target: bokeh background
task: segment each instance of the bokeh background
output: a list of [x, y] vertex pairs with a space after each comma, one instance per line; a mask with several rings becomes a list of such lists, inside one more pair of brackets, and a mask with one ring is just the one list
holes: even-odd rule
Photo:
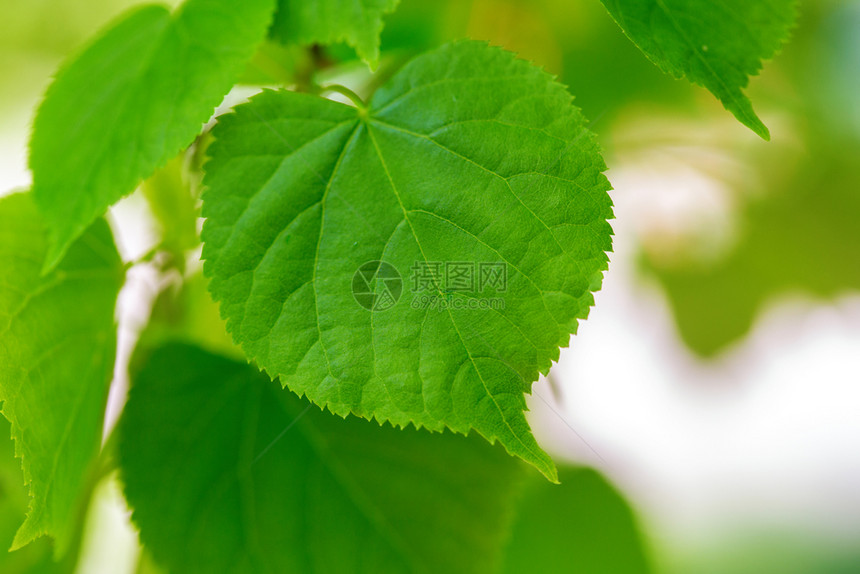
[[[603, 145], [616, 206], [615, 252], [595, 309], [547, 379], [538, 383], [530, 403], [537, 437], [557, 458], [595, 467], [615, 483], [635, 508], [658, 573], [860, 573], [860, 92], [860, 2], [849, 0], [802, 0], [797, 28], [781, 54], [752, 79], [748, 94], [773, 136], [768, 144], [743, 127], [705, 90], [663, 75], [628, 41], [597, 0], [403, 0], [384, 30], [382, 75], [412, 54], [458, 37], [484, 38], [537, 62], [569, 86]], [[29, 186], [25, 146], [35, 108], [59, 61], [136, 0], [3, 0], [0, 21], [0, 194]], [[80, 572], [131, 572], [138, 548], [117, 486], [109, 482], [97, 492]], [[133, 196], [111, 210], [124, 254], [131, 261], [149, 248], [154, 228], [141, 197]], [[127, 353], [134, 331], [149, 312], [132, 303], [158, 292], [145, 273], [136, 275], [127, 290], [121, 315]], [[26, 509], [26, 499], [11, 491], [15, 473], [0, 476], [0, 514]], [[358, 65], [331, 72], [365, 90], [373, 82]], [[112, 396], [112, 418], [121, 406], [122, 380]], [[0, 523], [4, 545], [18, 525]], [[350, 60], [349, 49], [335, 47], [332, 58]]]

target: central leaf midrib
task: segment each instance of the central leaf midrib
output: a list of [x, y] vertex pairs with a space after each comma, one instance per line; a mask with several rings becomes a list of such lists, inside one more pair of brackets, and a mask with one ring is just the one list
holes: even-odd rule
[[[454, 329], [487, 395], [492, 401], [499, 413], [505, 426], [517, 442], [538, 460], [543, 459], [534, 450], [524, 443], [518, 433], [513, 430], [504, 412], [495, 397], [490, 391], [458, 327], [450, 309], [446, 309]], [[369, 121], [364, 120], [369, 136], [388, 179], [393, 192], [403, 213], [404, 218], [409, 226], [420, 252], [426, 263], [429, 263], [426, 253], [421, 245], [416, 231], [408, 215], [408, 211], [405, 207], [374, 135]]]

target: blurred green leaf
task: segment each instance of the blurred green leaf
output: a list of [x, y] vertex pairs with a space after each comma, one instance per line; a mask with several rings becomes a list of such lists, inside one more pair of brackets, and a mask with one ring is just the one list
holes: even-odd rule
[[16, 194], [0, 200], [0, 266], [5, 274], [0, 295], [0, 398], [3, 402], [3, 415], [12, 422], [12, 432], [32, 498], [28, 515], [12, 546], [17, 549], [45, 533], [56, 537], [59, 555], [67, 549], [78, 526], [76, 519], [82, 491], [100, 446], [107, 389], [113, 372], [116, 341], [114, 307], [125, 274], [106, 222], [100, 221], [74, 244], [57, 269], [44, 277], [40, 272], [48, 247], [47, 233], [29, 194]]
[[742, 92], [750, 76], [759, 73], [762, 60], [771, 58], [785, 41], [796, 18], [796, 0], [724, 0], [720, 2], [709, 0], [601, 0], [618, 24], [647, 57], [665, 72], [677, 78], [685, 77], [711, 91], [736, 118], [766, 140], [770, 138], [768, 130], [753, 111], [750, 101]]
[[504, 572], [509, 574], [540, 573], [593, 574], [597, 573], [644, 574], [652, 572], [651, 563], [632, 510], [622, 496], [596, 471], [584, 468], [562, 468], [559, 473], [560, 485], [553, 485], [545, 481], [531, 480], [519, 505], [506, 555]]
[[15, 533], [25, 519], [29, 501], [27, 489], [24, 485], [20, 461], [14, 457], [14, 442], [9, 438], [11, 431], [9, 422], [0, 416], [0, 572], [7, 574], [54, 574], [69, 573], [73, 570], [65, 559], [62, 563], [54, 563], [52, 556], [52, 542], [48, 539], [38, 540], [26, 547], [13, 552], [5, 551], [11, 546]]
[[657, 278], [666, 295], [684, 342], [700, 356], [714, 356], [748, 333], [762, 309], [777, 298], [813, 297], [827, 300], [860, 290], [860, 268], [852, 262], [860, 260], [855, 218], [860, 211], [860, 165], [855, 158], [859, 133], [852, 122], [856, 98], [849, 88], [853, 80], [848, 63], [860, 53], [849, 48], [858, 36], [852, 32], [860, 14], [860, 6], [838, 0], [804, 5], [797, 31], [773, 67], [759, 97], [768, 100], [787, 136], [771, 146], [735, 144], [717, 152], [729, 154], [738, 167], [724, 181], [731, 184], [731, 227], [736, 230], [726, 251], [717, 256], [690, 253], [681, 242], [670, 249], [678, 254], [669, 258], [648, 246], [641, 262], [646, 273]]
[[237, 80], [265, 34], [274, 8], [273, 0], [189, 0], [172, 15], [165, 7], [149, 6], [136, 10], [109, 28], [88, 47], [63, 65], [37, 113], [32, 137], [30, 161], [35, 199], [46, 219], [52, 241], [46, 264], [49, 268], [58, 262], [71, 242], [109, 207], [193, 141], [219, 102]]
[[194, 344], [208, 351], [240, 360], [246, 357], [241, 349], [233, 343], [219, 314], [218, 306], [214, 303], [208, 291], [208, 280], [199, 272], [183, 280], [181, 285], [169, 287], [160, 293], [153, 305], [150, 320], [140, 342], [141, 346], [154, 348], [170, 342]]
[[279, 43], [273, 40], [267, 40], [262, 43], [249, 61], [241, 77], [236, 81], [240, 84], [259, 86], [267, 86], [276, 85], [287, 86], [295, 83], [300, 72], [307, 72], [314, 64], [312, 56], [304, 47], [292, 45], [288, 46]]
[[315, 0], [311, 2], [303, 0], [279, 0], [277, 9], [271, 31], [272, 35], [285, 43], [309, 44], [332, 44], [343, 41], [355, 48], [359, 56], [375, 69], [379, 59], [380, 34], [383, 28], [383, 17], [396, 9], [399, 0]]
[[387, 18], [387, 23], [381, 34], [382, 42], [387, 51], [405, 51], [414, 54], [432, 49], [454, 38], [465, 36], [465, 19], [469, 14], [470, 3], [459, 0], [440, 0], [430, 3], [425, 0], [401, 0], [396, 11]]
[[752, 200], [739, 212], [741, 236], [727, 255], [715, 262], [693, 261], [663, 262], [658, 258], [643, 259], [645, 271], [656, 277], [666, 293], [683, 340], [696, 352], [705, 356], [714, 355], [747, 333], [764, 304], [773, 297], [791, 295], [810, 295], [822, 298], [832, 298], [848, 291], [860, 291], [860, 244], [857, 237], [857, 218], [860, 213], [860, 194], [857, 189], [860, 173], [851, 145], [841, 147], [836, 141], [828, 144], [822, 138], [813, 150], [806, 152], [789, 167], [781, 158], [770, 177], [772, 185], [763, 196]]
[[190, 176], [186, 168], [186, 154], [180, 154], [146, 180], [141, 187], [143, 193], [153, 214], [161, 228], [161, 238], [160, 247], [168, 251], [183, 262], [186, 251], [197, 247], [200, 243], [198, 236], [197, 225], [199, 214], [198, 199], [192, 194]]
[[605, 130], [612, 118], [632, 105], [669, 105], [677, 110], [684, 106], [695, 105], [694, 97], [696, 90], [663, 74], [622, 34], [604, 7], [596, 2], [572, 2], [566, 0], [440, 0], [430, 3], [423, 0], [403, 0], [396, 12], [388, 18], [382, 37], [389, 65], [403, 64], [398, 60], [406, 55], [432, 49], [452, 38], [467, 37], [486, 41], [513, 51], [559, 77], [575, 96], [575, 102], [592, 122], [594, 131]]
[[121, 470], [141, 538], [154, 557], [177, 574], [316, 572], [492, 572], [498, 569], [502, 544], [524, 467], [477, 437], [464, 438], [448, 433], [437, 435], [413, 429], [396, 429], [352, 417], [342, 420], [293, 395], [250, 366], [181, 344], [156, 349], [134, 381], [119, 429]]

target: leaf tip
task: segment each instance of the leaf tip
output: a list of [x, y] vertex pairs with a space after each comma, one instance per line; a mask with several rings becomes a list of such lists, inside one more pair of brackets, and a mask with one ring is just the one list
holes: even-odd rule
[[561, 484], [558, 474], [558, 470], [554, 462], [550, 460], [547, 466], [544, 468], [539, 469], [546, 479], [551, 483], [557, 485]]
[[67, 242], [65, 245], [61, 242], [52, 240], [41, 270], [41, 276], [43, 277], [48, 275], [55, 270], [64, 257], [67, 250]]
[[742, 122], [757, 135], [765, 141], [770, 143], [771, 139], [770, 131], [758, 117], [754, 115], [754, 120], [746, 121]]
[[29, 544], [45, 534], [45, 532], [36, 530], [31, 526], [32, 506], [31, 505], [29, 514], [23, 523], [18, 529], [8, 551], [10, 552], [14, 552], [28, 546]]

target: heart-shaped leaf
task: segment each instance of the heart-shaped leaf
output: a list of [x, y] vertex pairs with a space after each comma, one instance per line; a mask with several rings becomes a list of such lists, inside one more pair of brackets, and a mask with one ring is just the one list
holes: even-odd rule
[[457, 42], [413, 60], [376, 93], [367, 110], [288, 91], [264, 92], [219, 121], [207, 170], [204, 209], [205, 270], [233, 338], [257, 364], [294, 391], [339, 414], [466, 433], [472, 428], [555, 479], [555, 465], [536, 443], [525, 419], [525, 395], [541, 372], [545, 374], [593, 303], [593, 291], [599, 288], [611, 243], [609, 185], [595, 140], [566, 90], [543, 71], [503, 50], [475, 42]]
[[497, 573], [524, 466], [475, 437], [432, 436], [420, 430], [384, 428], [352, 417], [344, 421], [283, 390], [254, 368], [189, 346], [171, 344], [153, 352], [135, 379], [120, 426], [120, 459], [125, 489], [144, 543], [154, 556], [172, 572], [187, 574], [374, 573]]

